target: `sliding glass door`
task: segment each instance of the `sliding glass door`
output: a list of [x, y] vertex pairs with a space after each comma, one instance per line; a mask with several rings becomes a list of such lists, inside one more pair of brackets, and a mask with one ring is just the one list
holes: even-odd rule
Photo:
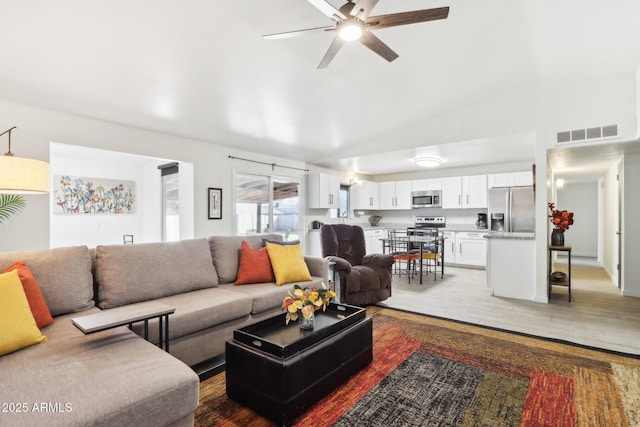
[[251, 174], [238, 172], [235, 176], [236, 187], [235, 200], [235, 234], [277, 233], [282, 235], [285, 241], [299, 240], [300, 181], [296, 178]]

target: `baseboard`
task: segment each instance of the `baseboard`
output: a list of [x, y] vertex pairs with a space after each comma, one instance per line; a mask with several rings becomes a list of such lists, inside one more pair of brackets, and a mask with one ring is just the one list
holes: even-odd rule
[[226, 361], [225, 359], [225, 355], [224, 353], [220, 355], [190, 367], [196, 372], [201, 382], [225, 370]]

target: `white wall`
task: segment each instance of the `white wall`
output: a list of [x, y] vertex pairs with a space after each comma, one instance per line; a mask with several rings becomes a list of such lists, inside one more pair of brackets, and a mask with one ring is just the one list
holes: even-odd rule
[[622, 233], [623, 231], [622, 270], [623, 278], [622, 291], [623, 295], [628, 296], [640, 297], [640, 262], [638, 262], [638, 254], [640, 254], [640, 221], [640, 200], [638, 196], [640, 193], [640, 153], [633, 153], [624, 155], [623, 164], [623, 216]]
[[602, 204], [601, 209], [603, 217], [601, 222], [602, 226], [602, 262], [603, 267], [615, 285], [618, 286], [618, 279], [617, 266], [619, 258], [618, 250], [618, 242], [619, 236], [617, 235], [619, 218], [619, 193], [617, 176], [618, 174], [619, 163], [609, 169], [601, 181], [602, 185]]
[[[260, 165], [229, 159], [229, 155], [295, 167], [304, 168], [304, 163], [234, 149], [208, 142], [200, 141], [87, 118], [6, 101], [0, 99], [0, 120], [5, 127], [18, 126], [12, 135], [12, 151], [18, 156], [50, 161], [50, 141], [68, 144], [109, 150], [158, 158], [169, 159], [193, 164], [193, 198], [194, 211], [192, 223], [194, 237], [205, 237], [216, 234], [232, 234], [233, 171], [239, 167], [246, 171], [273, 173], [270, 165]], [[49, 195], [26, 197], [28, 207], [8, 224], [0, 227], [0, 251], [45, 249], [50, 247], [50, 218]], [[207, 220], [207, 187], [218, 187], [223, 189], [223, 220]]]
[[[136, 195], [134, 212], [121, 214], [69, 214], [55, 213], [53, 198], [54, 194], [50, 192], [50, 247], [59, 247], [83, 244], [93, 248], [99, 244], [121, 244], [123, 240], [122, 234], [132, 234], [140, 238], [142, 234], [142, 220], [145, 209], [144, 181], [143, 170], [125, 161], [79, 159], [71, 157], [60, 157], [53, 154], [50, 159], [50, 167], [52, 179], [56, 179], [57, 175], [67, 175], [73, 177], [112, 179], [134, 182]], [[55, 188], [53, 181], [51, 186]]]
[[[168, 163], [170, 160], [133, 155], [105, 150], [51, 143], [50, 152], [50, 174], [52, 178], [51, 188], [55, 190], [55, 176], [66, 175], [74, 177], [97, 178], [130, 181], [135, 182], [135, 208], [132, 213], [116, 214], [60, 214], [54, 208], [54, 192], [50, 192], [50, 247], [56, 247], [79, 245], [85, 245], [92, 247], [102, 244], [123, 244], [123, 234], [133, 234], [135, 243], [162, 241], [162, 214], [161, 210], [162, 190], [159, 165]], [[180, 179], [185, 181], [186, 188], [179, 195], [189, 195], [188, 200], [193, 200], [193, 189], [189, 182], [193, 182], [190, 164], [183, 162], [180, 166]], [[186, 203], [181, 203], [181, 210], [190, 228], [186, 227], [180, 237], [187, 238], [193, 237], [193, 206]]]
[[572, 245], [572, 255], [577, 256], [592, 257], [596, 258], [598, 253], [598, 185], [597, 181], [593, 181], [586, 183], [566, 183], [563, 188], [558, 189], [556, 208], [560, 210], [567, 210], [575, 213], [574, 224], [565, 233], [565, 244]]

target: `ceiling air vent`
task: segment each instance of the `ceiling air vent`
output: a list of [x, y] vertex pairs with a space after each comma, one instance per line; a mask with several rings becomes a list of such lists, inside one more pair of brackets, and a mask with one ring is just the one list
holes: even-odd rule
[[576, 141], [581, 141], [599, 139], [609, 138], [618, 136], [618, 125], [608, 125], [606, 126], [595, 127], [589, 128], [558, 132], [557, 135], [557, 142], [560, 143]]

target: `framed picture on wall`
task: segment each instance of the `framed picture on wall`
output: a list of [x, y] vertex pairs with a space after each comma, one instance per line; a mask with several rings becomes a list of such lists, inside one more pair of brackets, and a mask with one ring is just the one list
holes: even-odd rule
[[222, 188], [208, 188], [208, 219], [222, 219]]

